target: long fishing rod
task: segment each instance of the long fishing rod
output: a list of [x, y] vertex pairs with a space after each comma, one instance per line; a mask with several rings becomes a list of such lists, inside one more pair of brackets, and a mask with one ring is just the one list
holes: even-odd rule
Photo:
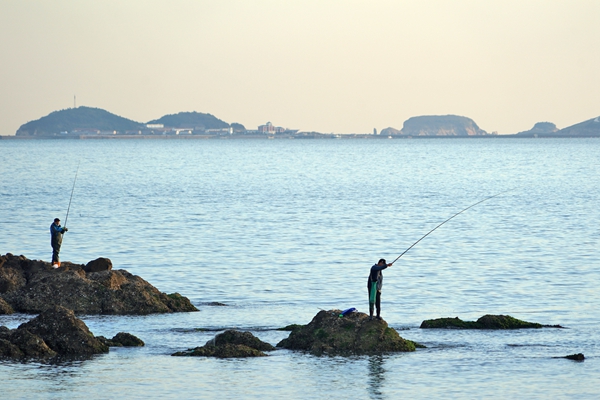
[[65, 219], [64, 227], [66, 228], [67, 226], [67, 222], [71, 204], [74, 191], [78, 173], [79, 168], [80, 164], [80, 161], [79, 161], [73, 184], [72, 192], [71, 193], [68, 208]]
[[466, 208], [455, 214], [438, 225], [423, 236], [409, 247], [390, 264], [396, 263], [395, 262], [412, 248], [422, 240], [441, 226], [455, 217], [473, 207], [485, 201], [489, 200], [507, 192], [505, 191], [500, 193], [486, 198]]

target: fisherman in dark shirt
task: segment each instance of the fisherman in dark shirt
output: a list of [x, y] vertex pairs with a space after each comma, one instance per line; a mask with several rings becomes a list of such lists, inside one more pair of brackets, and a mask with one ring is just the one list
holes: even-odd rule
[[55, 218], [53, 222], [50, 227], [51, 239], [51, 245], [53, 250], [52, 257], [52, 263], [54, 268], [60, 267], [59, 254], [62, 242], [63, 234], [69, 230], [65, 227], [61, 227], [60, 223], [60, 219]]
[[371, 268], [367, 284], [369, 296], [369, 319], [372, 320], [373, 318], [374, 305], [377, 310], [377, 314], [376, 318], [381, 320], [381, 293], [383, 277], [382, 272], [385, 269], [391, 266], [394, 263], [387, 264], [385, 259], [380, 259], [377, 264], [373, 265]]

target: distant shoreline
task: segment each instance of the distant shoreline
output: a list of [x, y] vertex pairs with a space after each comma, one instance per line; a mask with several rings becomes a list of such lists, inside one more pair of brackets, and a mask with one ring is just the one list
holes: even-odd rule
[[297, 135], [246, 135], [240, 134], [222, 135], [118, 135], [51, 135], [29, 136], [18, 136], [14, 135], [0, 136], [0, 140], [113, 140], [117, 139], [150, 140], [251, 140], [277, 140], [288, 139], [299, 140], [314, 139], [318, 140], [325, 139], [340, 139], [344, 140], [353, 139], [395, 140], [448, 139], [507, 139], [511, 138], [522, 139], [543, 139], [566, 138], [600, 138], [600, 135], [554, 135], [550, 134], [522, 135], [511, 134], [503, 135], [484, 135], [462, 136], [412, 136], [396, 135], [388, 136], [384, 135], [362, 134], [319, 134]]

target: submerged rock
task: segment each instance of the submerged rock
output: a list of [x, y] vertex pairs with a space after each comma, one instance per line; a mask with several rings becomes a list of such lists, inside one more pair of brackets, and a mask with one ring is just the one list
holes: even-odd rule
[[143, 314], [198, 311], [187, 298], [177, 293], [169, 294], [163, 293], [143, 279], [124, 270], [112, 270], [112, 261], [103, 257], [84, 265], [65, 262], [57, 269], [52, 268], [51, 264], [37, 260], [30, 260], [23, 256], [15, 256], [10, 253], [0, 257], [0, 310], [5, 310], [1, 303], [6, 303], [13, 311], [27, 313], [40, 313], [54, 305], [59, 305], [72, 310], [78, 314]]
[[265, 351], [272, 351], [276, 349], [268, 343], [261, 341], [249, 332], [244, 332], [233, 330], [228, 330], [217, 335], [203, 346], [172, 354], [172, 356], [201, 356], [223, 358], [258, 357], [266, 356]]
[[463, 321], [457, 317], [453, 318], [441, 318], [422, 321], [420, 328], [425, 329], [487, 329], [491, 330], [526, 329], [535, 329], [547, 327], [562, 328], [560, 325], [544, 325], [520, 320], [507, 315], [484, 315], [476, 321]]
[[288, 338], [282, 340], [277, 346], [288, 349], [306, 351], [316, 355], [328, 354], [337, 355], [372, 354], [388, 352], [406, 352], [415, 351], [415, 347], [424, 347], [414, 342], [404, 339], [383, 320], [374, 319], [370, 320], [366, 314], [358, 312], [351, 313], [344, 317], [339, 317], [341, 310], [331, 310], [327, 311], [320, 311], [309, 324], [289, 326], [292, 330]]
[[585, 357], [582, 353], [578, 353], [576, 354], [568, 355], [564, 357], [562, 358], [564, 358], [577, 361], [582, 361], [586, 358]]

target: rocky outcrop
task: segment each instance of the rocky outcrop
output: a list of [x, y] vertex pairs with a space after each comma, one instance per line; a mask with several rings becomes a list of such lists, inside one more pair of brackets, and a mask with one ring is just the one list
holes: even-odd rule
[[[97, 259], [85, 265], [62, 262], [60, 268], [55, 269], [47, 262], [36, 260], [30, 260], [23, 256], [15, 256], [10, 253], [0, 257], [0, 299], [16, 312], [31, 313], [40, 313], [52, 306], [59, 305], [72, 310], [77, 314], [142, 314], [198, 311], [187, 298], [177, 293], [168, 295], [160, 291], [143, 279], [124, 270], [112, 270], [112, 262], [108, 259]], [[4, 308], [0, 302], [0, 309]]]
[[389, 352], [406, 352], [415, 351], [415, 347], [423, 347], [417, 343], [404, 339], [383, 320], [371, 319], [365, 314], [358, 312], [351, 313], [343, 317], [339, 317], [341, 310], [331, 310], [327, 311], [320, 311], [309, 324], [302, 326], [291, 326], [292, 331], [288, 337], [277, 344], [277, 347], [282, 347], [288, 349], [306, 351], [316, 355], [328, 354], [333, 355], [348, 355], [373, 354]]
[[120, 332], [111, 339], [108, 339], [103, 336], [98, 336], [98, 339], [103, 342], [106, 346], [111, 347], [142, 347], [146, 344], [142, 340], [131, 334], [124, 332]]
[[38, 359], [51, 358], [57, 356], [87, 356], [98, 354], [107, 353], [112, 346], [144, 346], [143, 341], [133, 335], [121, 331], [110, 340], [101, 336], [95, 337], [82, 320], [78, 319], [72, 311], [60, 306], [53, 306], [28, 322], [21, 324], [18, 328], [11, 330], [4, 326], [0, 327], [0, 357], [16, 359]]
[[563, 358], [564, 358], [576, 361], [584, 361], [585, 359], [585, 358], [584, 354], [580, 353], [575, 354], [569, 355], [562, 357]]
[[401, 130], [396, 129], [392, 127], [387, 127], [389, 128], [382, 129], [380, 133], [383, 136], [387, 136], [400, 135], [402, 134]]
[[85, 323], [76, 317], [72, 311], [60, 306], [53, 306], [30, 321], [22, 324], [16, 329], [10, 330], [4, 326], [0, 331], [0, 356], [12, 358], [49, 358], [57, 355], [82, 356], [104, 353], [108, 352], [108, 347], [91, 333]]
[[472, 119], [465, 117], [453, 115], [446, 115], [444, 116], [420, 116], [410, 118], [404, 122], [403, 127], [401, 131], [401, 135], [406, 136], [477, 136], [488, 135], [487, 131], [481, 130]]
[[0, 315], [5, 315], [14, 313], [14, 311], [11, 306], [7, 303], [0, 297]]
[[558, 131], [558, 129], [554, 123], [548, 122], [537, 122], [531, 130], [525, 131], [517, 133], [517, 135], [522, 136], [532, 136], [545, 135], [552, 134]]
[[209, 341], [203, 346], [172, 354], [174, 356], [199, 356], [225, 358], [258, 357], [267, 355], [263, 351], [272, 351], [276, 348], [268, 343], [261, 341], [249, 332], [244, 332], [233, 330], [227, 330]]
[[558, 328], [563, 328], [559, 325], [544, 325], [537, 323], [528, 322], [517, 319], [507, 315], [484, 315], [476, 321], [463, 321], [457, 317], [453, 318], [441, 318], [422, 321], [420, 328], [425, 329], [487, 329], [491, 330], [510, 329], [535, 329], [547, 327]]

